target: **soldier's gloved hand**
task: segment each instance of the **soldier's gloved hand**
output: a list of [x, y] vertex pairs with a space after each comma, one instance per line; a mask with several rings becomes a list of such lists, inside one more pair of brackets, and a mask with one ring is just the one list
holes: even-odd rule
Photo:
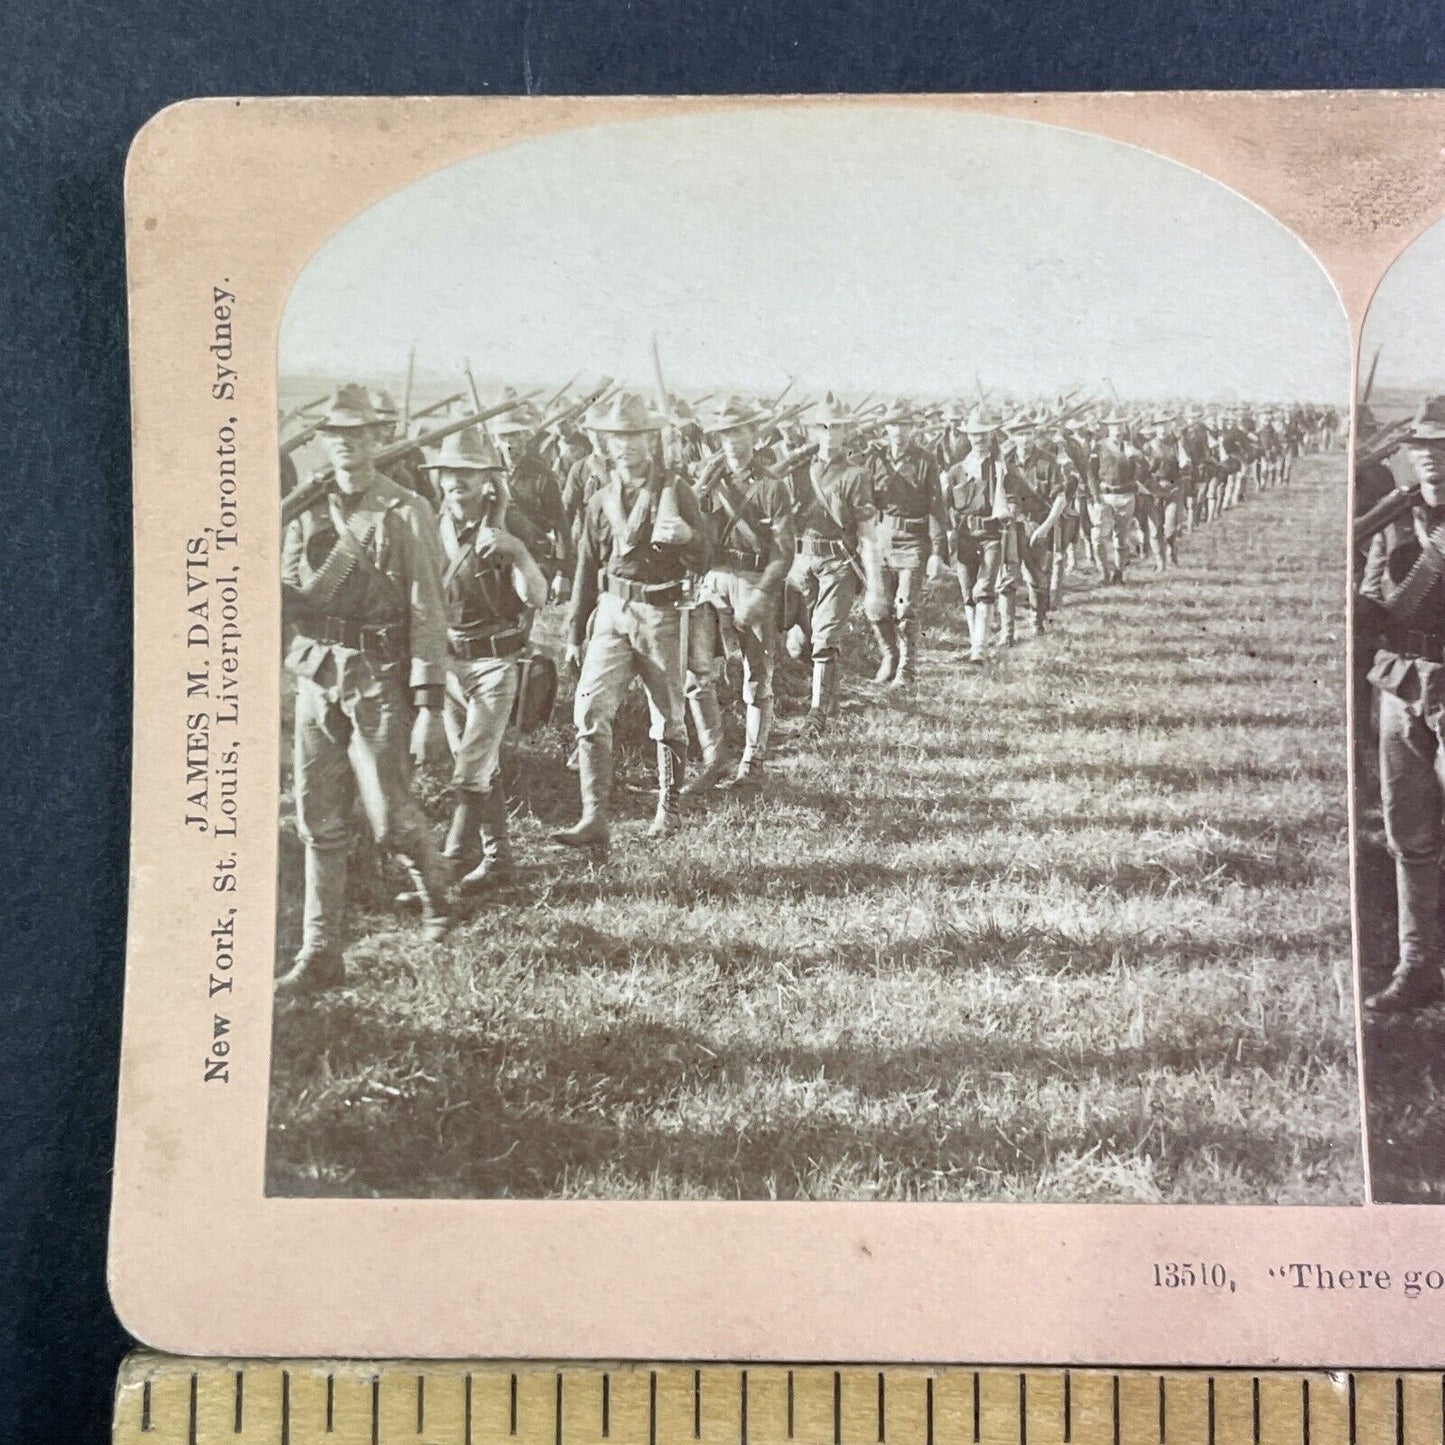
[[938, 580], [942, 573], [943, 567], [943, 560], [936, 552], [929, 555], [925, 571], [926, 580], [932, 582]]
[[580, 671], [582, 663], [582, 646], [569, 642], [564, 649], [564, 667], [568, 670], [575, 673]]
[[441, 709], [424, 707], [418, 710], [413, 726], [410, 742], [410, 751], [414, 763], [418, 765], [429, 764], [435, 766], [444, 766], [450, 757], [450, 752]]
[[559, 572], [552, 579], [549, 589], [549, 597], [552, 602], [559, 603], [566, 601], [570, 594], [570, 587], [568, 579], [564, 573]]

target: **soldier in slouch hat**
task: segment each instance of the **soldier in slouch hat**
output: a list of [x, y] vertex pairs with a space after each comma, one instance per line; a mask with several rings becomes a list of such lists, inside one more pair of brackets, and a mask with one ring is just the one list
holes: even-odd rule
[[[537, 434], [546, 420], [533, 403], [525, 401], [500, 415], [491, 424], [491, 432], [506, 469], [506, 483], [512, 510], [527, 520], [546, 544], [539, 548], [536, 559], [550, 583], [564, 574], [572, 562], [572, 531], [559, 480], [542, 455], [542, 437]], [[509, 399], [516, 394], [509, 388], [503, 399]]]
[[541, 541], [523, 516], [511, 516], [502, 461], [490, 441], [471, 428], [447, 438], [425, 466], [438, 481], [442, 502], [440, 536], [443, 552], [443, 585], [448, 611], [448, 652], [451, 677], [464, 702], [461, 726], [452, 728], [454, 809], [443, 855], [451, 865], [460, 894], [476, 893], [505, 881], [511, 871], [505, 787], [500, 768], [502, 744], [516, 697], [533, 614], [547, 601], [547, 582], [531, 550]]
[[1419, 479], [1421, 493], [1414, 508], [1372, 538], [1361, 586], [1361, 630], [1375, 633], [1379, 644], [1367, 679], [1379, 694], [1380, 771], [1383, 819], [1387, 843], [1396, 865], [1399, 959], [1390, 984], [1364, 1002], [1374, 1017], [1410, 1012], [1440, 1001], [1445, 994], [1445, 941], [1441, 925], [1441, 863], [1445, 850], [1445, 395], [1426, 400], [1413, 421], [1403, 445]]
[[900, 399], [882, 418], [886, 444], [875, 460], [875, 500], [878, 510], [875, 565], [869, 574], [873, 585], [865, 599], [865, 610], [880, 648], [880, 663], [873, 681], [901, 687], [914, 679], [917, 635], [916, 609], [925, 575], [949, 560], [947, 525], [937, 460], [913, 441], [914, 415], [908, 404]]
[[718, 439], [719, 457], [698, 481], [698, 505], [710, 528], [713, 561], [697, 592], [698, 606], [690, 624], [687, 695], [702, 754], [703, 770], [685, 785], [684, 793], [698, 793], [718, 782], [726, 772], [717, 676], [718, 642], [735, 640], [742, 664], [742, 694], [745, 713], [743, 753], [730, 786], [744, 788], [756, 785], [767, 755], [773, 720], [773, 672], [780, 596], [794, 553], [794, 537], [785, 484], [765, 470], [756, 451], [758, 431], [767, 414], [734, 396], [705, 411], [699, 420], [704, 434]]
[[447, 751], [442, 713], [446, 671], [446, 623], [434, 521], [424, 502], [376, 470], [370, 462], [386, 431], [363, 387], [345, 384], [331, 397], [318, 435], [335, 473], [335, 486], [287, 526], [282, 542], [283, 607], [296, 630], [285, 661], [295, 683], [295, 786], [298, 830], [306, 849], [303, 942], [292, 968], [277, 981], [278, 993], [306, 993], [344, 982], [343, 948], [351, 808], [358, 796], [375, 839], [402, 857], [423, 907], [424, 929], [431, 940], [442, 937], [451, 923], [445, 899], [446, 872], [411, 790], [410, 756], [438, 761]]
[[790, 510], [796, 535], [795, 554], [787, 579], [788, 651], [796, 660], [812, 664], [811, 705], [803, 726], [806, 735], [821, 736], [836, 708], [839, 647], [853, 601], [866, 581], [860, 550], [872, 546], [877, 513], [873, 497], [873, 479], [866, 462], [849, 445], [858, 419], [830, 394], [809, 420], [818, 454], [807, 466], [798, 468], [789, 479]]
[[576, 564], [568, 623], [567, 661], [580, 669], [574, 705], [583, 814], [576, 825], [553, 835], [563, 845], [605, 850], [609, 839], [609, 805], [612, 777], [612, 723], [632, 676], [639, 676], [647, 696], [657, 754], [659, 796], [650, 836], [664, 836], [677, 830], [686, 745], [684, 713], [684, 620], [692, 576], [706, 572], [710, 561], [708, 535], [691, 486], [663, 462], [660, 443], [665, 421], [638, 394], [623, 392], [589, 415], [584, 425], [602, 443], [611, 476], [586, 505]]

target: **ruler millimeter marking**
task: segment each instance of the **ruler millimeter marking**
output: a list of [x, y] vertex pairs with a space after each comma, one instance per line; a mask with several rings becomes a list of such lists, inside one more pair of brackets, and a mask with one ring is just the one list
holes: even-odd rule
[[1445, 1375], [1432, 1372], [1169, 1371], [941, 1366], [831, 1366], [301, 1361], [231, 1361], [171, 1357], [140, 1351], [124, 1361], [117, 1387], [111, 1445], [599, 1445], [1023, 1445], [1445, 1445]]

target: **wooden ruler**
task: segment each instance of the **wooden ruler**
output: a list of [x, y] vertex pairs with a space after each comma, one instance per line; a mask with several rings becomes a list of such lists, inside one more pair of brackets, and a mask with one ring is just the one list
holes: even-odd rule
[[122, 1366], [115, 1405], [112, 1445], [604, 1445], [1002, 1445], [1445, 1445], [1445, 1377], [1439, 1373], [1188, 1371], [1028, 1368], [727, 1365], [214, 1360], [136, 1352]]

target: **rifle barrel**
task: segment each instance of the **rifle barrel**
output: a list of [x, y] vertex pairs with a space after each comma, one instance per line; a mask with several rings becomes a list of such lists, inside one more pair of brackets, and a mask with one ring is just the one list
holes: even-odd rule
[[1352, 541], [1355, 546], [1360, 546], [1411, 509], [1419, 501], [1421, 493], [1418, 485], [1391, 492], [1362, 516], [1356, 518], [1352, 528]]
[[[379, 449], [372, 458], [373, 468], [382, 468], [413, 450], [433, 445], [451, 435], [513, 409], [533, 395], [515, 398], [486, 410], [451, 419], [442, 425], [411, 438], [401, 438]], [[334, 481], [334, 468], [328, 467], [293, 489], [282, 501], [282, 526], [293, 520], [327, 492]]]
[[457, 392], [437, 402], [413, 412], [411, 419], [414, 422], [435, 414], [459, 400], [464, 399], [465, 393]]

